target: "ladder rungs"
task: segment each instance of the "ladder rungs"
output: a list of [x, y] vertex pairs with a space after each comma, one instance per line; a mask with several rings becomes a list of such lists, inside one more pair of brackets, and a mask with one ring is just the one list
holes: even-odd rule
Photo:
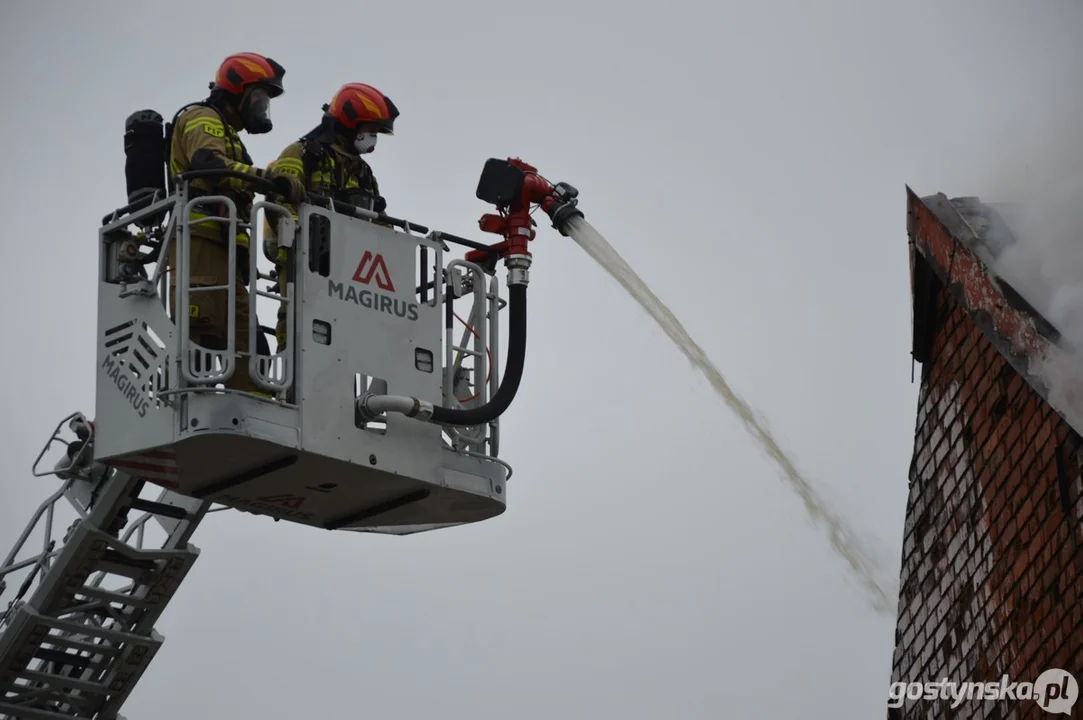
[[[106, 550], [113, 550], [117, 555], [110, 555], [114, 562], [126, 562], [130, 564], [152, 563], [152, 567], [158, 560], [184, 559], [191, 554], [189, 550], [138, 549], [124, 544], [116, 538], [98, 530], [87, 528], [87, 533], [106, 542], [109, 546]], [[120, 559], [116, 559], [118, 555]]]
[[100, 711], [107, 717], [109, 712], [116, 712], [126, 700], [139, 680], [143, 675], [159, 649], [163, 639], [159, 635], [157, 641], [149, 647], [136, 648], [132, 647], [126, 648], [124, 654], [113, 663], [104, 676], [104, 681], [110, 692], [110, 696], [101, 707]]
[[89, 656], [82, 654], [71, 653], [58, 650], [43, 648], [39, 648], [34, 654], [36, 658], [45, 662], [74, 667], [84, 671], [87, 667], [96, 666], [96, 662]]
[[133, 509], [179, 520], [187, 519], [188, 513], [183, 508], [140, 498], [137, 498], [130, 503]]
[[76, 691], [69, 692], [50, 685], [43, 685], [39, 682], [33, 682], [20, 678], [20, 684], [2, 688], [7, 695], [4, 701], [21, 708], [28, 707], [59, 712], [65, 717], [92, 717], [104, 700], [96, 693], [88, 695], [80, 694]]
[[165, 564], [160, 571], [146, 583], [146, 592], [144, 596], [146, 602], [151, 603], [149, 607], [156, 608], [168, 602], [176, 591], [194, 562], [196, 556], [191, 556], [183, 559], [173, 560]]
[[134, 557], [130, 557], [113, 548], [106, 548], [102, 554], [102, 562], [106, 562], [113, 564], [143, 571], [152, 570], [156, 567], [156, 561]]
[[156, 562], [148, 560], [135, 560], [127, 558], [113, 550], [107, 549], [99, 561], [96, 569], [106, 573], [118, 575], [136, 580], [146, 573], [155, 570]]
[[[106, 696], [110, 693], [103, 684], [74, 678], [36, 671], [25, 670], [18, 676], [28, 681], [41, 683], [56, 691], [63, 692], [63, 689], [71, 689], [94, 695]], [[87, 698], [82, 695], [81, 700]]]
[[79, 640], [70, 637], [53, 635], [48, 635], [41, 643], [46, 644], [61, 646], [81, 652], [86, 652], [104, 655], [114, 657], [121, 653], [119, 649], [110, 645]]
[[21, 706], [27, 706], [61, 713], [64, 717], [71, 718], [102, 717], [95, 714], [103, 701], [100, 692], [88, 693], [72, 690], [61, 689], [50, 683], [46, 684], [38, 682], [18, 686], [19, 691], [6, 699], [12, 703]]
[[93, 716], [82, 714], [75, 715], [67, 713], [60, 713], [39, 709], [35, 709], [20, 705], [0, 701], [0, 717], [9, 717], [13, 720], [92, 720]]
[[148, 609], [156, 605], [156, 603], [122, 593], [85, 586], [75, 590], [75, 595], [101, 601], [112, 604], [119, 604], [124, 606], [142, 609]]
[[155, 642], [149, 637], [127, 632], [97, 627], [76, 622], [46, 617], [34, 613], [33, 622], [40, 624], [53, 629], [74, 634], [95, 637], [117, 643], [127, 643], [135, 645], [149, 645]]
[[[186, 543], [210, 503], [165, 493], [155, 501], [136, 497], [144, 481], [119, 471], [105, 474], [99, 483], [76, 483], [66, 497], [85, 515], [69, 532], [51, 564], [25, 602], [6, 618], [0, 637], [0, 720], [59, 720], [115, 718], [165, 640], [152, 628], [199, 554], [199, 549]], [[149, 513], [165, 530], [169, 538], [159, 547], [134, 547], [115, 533], [131, 510]], [[124, 577], [122, 583], [92, 584], [100, 574]], [[110, 620], [101, 627], [95, 613]]]

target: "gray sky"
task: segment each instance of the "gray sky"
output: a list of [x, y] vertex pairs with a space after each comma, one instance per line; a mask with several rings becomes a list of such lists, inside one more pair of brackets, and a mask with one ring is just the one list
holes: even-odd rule
[[[272, 105], [275, 132], [246, 141], [260, 165], [319, 120], [320, 107], [343, 81], [372, 82], [402, 109], [395, 138], [382, 139], [372, 161], [392, 213], [478, 239], [475, 185], [485, 158], [519, 156], [580, 189], [586, 215], [665, 300], [742, 396], [760, 412], [802, 470], [858, 530], [874, 537], [892, 575], [898, 566], [917, 389], [910, 381], [910, 321], [904, 183], [924, 194], [1001, 192], [992, 175], [1016, 177], [1005, 150], [1049, 132], [1048, 118], [1079, 102], [1083, 7], [1074, 1], [917, 3], [803, 2], [633, 4], [552, 2], [526, 9], [504, 3], [320, 3], [301, 16], [296, 2], [68, 3], [37, 0], [5, 4], [0, 29], [2, 188], [9, 200], [8, 281], [0, 291], [7, 314], [3, 456], [12, 469], [0, 494], [0, 551], [5, 552], [55, 482], [31, 479], [28, 467], [56, 421], [74, 409], [93, 414], [96, 230], [102, 214], [124, 203], [122, 125], [130, 111], [153, 106], [169, 118], [180, 104], [202, 98], [222, 56], [242, 49], [266, 53], [287, 66], [286, 94]], [[535, 243], [527, 375], [503, 426], [502, 455], [516, 467], [507, 514], [484, 524], [403, 539], [324, 532], [234, 513], [213, 514], [195, 536], [203, 554], [157, 628], [168, 640], [124, 711], [130, 719], [329, 717], [355, 713], [406, 718], [691, 718], [801, 716], [812, 718], [882, 718], [890, 673], [895, 618], [878, 616], [764, 454], [632, 300], [572, 242], [545, 228]]]

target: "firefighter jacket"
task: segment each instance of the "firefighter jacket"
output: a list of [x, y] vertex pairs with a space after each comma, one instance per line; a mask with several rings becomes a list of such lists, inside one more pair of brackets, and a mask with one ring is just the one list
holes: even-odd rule
[[[328, 143], [305, 137], [288, 145], [269, 167], [275, 174], [292, 175], [301, 179], [308, 193], [322, 195], [337, 201], [346, 203], [370, 210], [382, 211], [383, 204], [377, 181], [368, 163], [357, 154], [346, 150], [338, 142]], [[273, 261], [282, 260], [278, 256], [278, 244], [269, 223], [265, 223], [264, 255]], [[296, 209], [283, 202], [284, 207], [289, 208], [297, 219]]]
[[[228, 122], [226, 115], [208, 103], [201, 103], [182, 110], [173, 123], [170, 146], [170, 170], [172, 176], [191, 170], [228, 169], [263, 177], [267, 176], [265, 170], [256, 168], [235, 127]], [[215, 194], [230, 197], [236, 205], [238, 222], [249, 223], [255, 191], [251, 182], [240, 178], [227, 177], [207, 179], [201, 178], [189, 182], [190, 198]], [[225, 242], [228, 238], [226, 226], [223, 222], [196, 222], [210, 215], [229, 217], [225, 204], [215, 207], [201, 206], [190, 215], [192, 237], [201, 237]], [[237, 231], [237, 244], [248, 246], [248, 232]]]

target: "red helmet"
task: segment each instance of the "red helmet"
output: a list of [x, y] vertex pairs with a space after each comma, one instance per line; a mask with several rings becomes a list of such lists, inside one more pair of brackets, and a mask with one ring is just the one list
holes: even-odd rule
[[349, 83], [344, 85], [336, 92], [327, 108], [327, 112], [343, 127], [350, 130], [355, 130], [364, 125], [372, 126], [374, 132], [392, 135], [394, 121], [399, 115], [398, 109], [390, 99], [374, 87], [360, 83]]
[[286, 69], [273, 60], [260, 54], [245, 52], [231, 55], [224, 60], [218, 70], [212, 87], [236, 95], [243, 93], [248, 87], [257, 85], [266, 88], [270, 97], [276, 97], [284, 92], [282, 81]]

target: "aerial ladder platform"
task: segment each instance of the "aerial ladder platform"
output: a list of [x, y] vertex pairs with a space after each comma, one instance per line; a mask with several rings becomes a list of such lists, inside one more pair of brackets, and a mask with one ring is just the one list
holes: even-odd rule
[[[190, 539], [206, 514], [230, 509], [325, 530], [405, 535], [483, 521], [504, 513], [511, 466], [499, 456], [499, 420], [516, 394], [525, 359], [526, 299], [536, 209], [542, 208], [562, 235], [579, 211], [576, 188], [546, 180], [520, 159], [489, 159], [475, 195], [498, 208], [478, 221], [482, 231], [502, 235], [501, 242], [485, 244], [326, 197], [312, 197], [292, 215], [282, 206], [258, 197], [248, 218], [240, 218], [232, 198], [192, 192], [193, 179], [242, 174], [224, 170], [190, 172], [155, 183], [133, 181], [129, 154], [129, 204], [104, 217], [99, 235], [96, 403], [92, 419], [77, 411], [60, 421], [34, 463], [33, 476], [58, 481], [0, 566], [0, 718], [123, 720], [119, 712], [165, 640], [153, 629], [200, 554]], [[231, 262], [228, 283], [210, 288], [191, 283], [192, 227], [207, 221], [225, 227]], [[213, 344], [192, 332], [189, 300], [206, 291], [228, 295], [227, 342]], [[272, 224], [288, 258], [283, 293], [275, 273], [260, 271], [260, 230]], [[272, 351], [273, 330], [259, 324], [259, 311], [271, 304], [285, 308], [285, 340]], [[232, 376], [246, 371], [261, 392], [242, 392], [225, 387]], [[500, 313], [508, 313], [508, 360], [500, 373]], [[64, 503], [77, 519], [62, 532], [54, 521]], [[248, 328], [238, 327], [233, 300], [248, 304]], [[503, 299], [496, 269], [501, 260], [507, 268], [508, 300]], [[252, 352], [238, 353], [237, 335], [247, 330]], [[237, 278], [239, 262], [253, 269], [248, 283]], [[448, 259], [452, 245], [465, 248], [464, 257]], [[236, 241], [241, 232], [252, 238], [246, 247]]]

